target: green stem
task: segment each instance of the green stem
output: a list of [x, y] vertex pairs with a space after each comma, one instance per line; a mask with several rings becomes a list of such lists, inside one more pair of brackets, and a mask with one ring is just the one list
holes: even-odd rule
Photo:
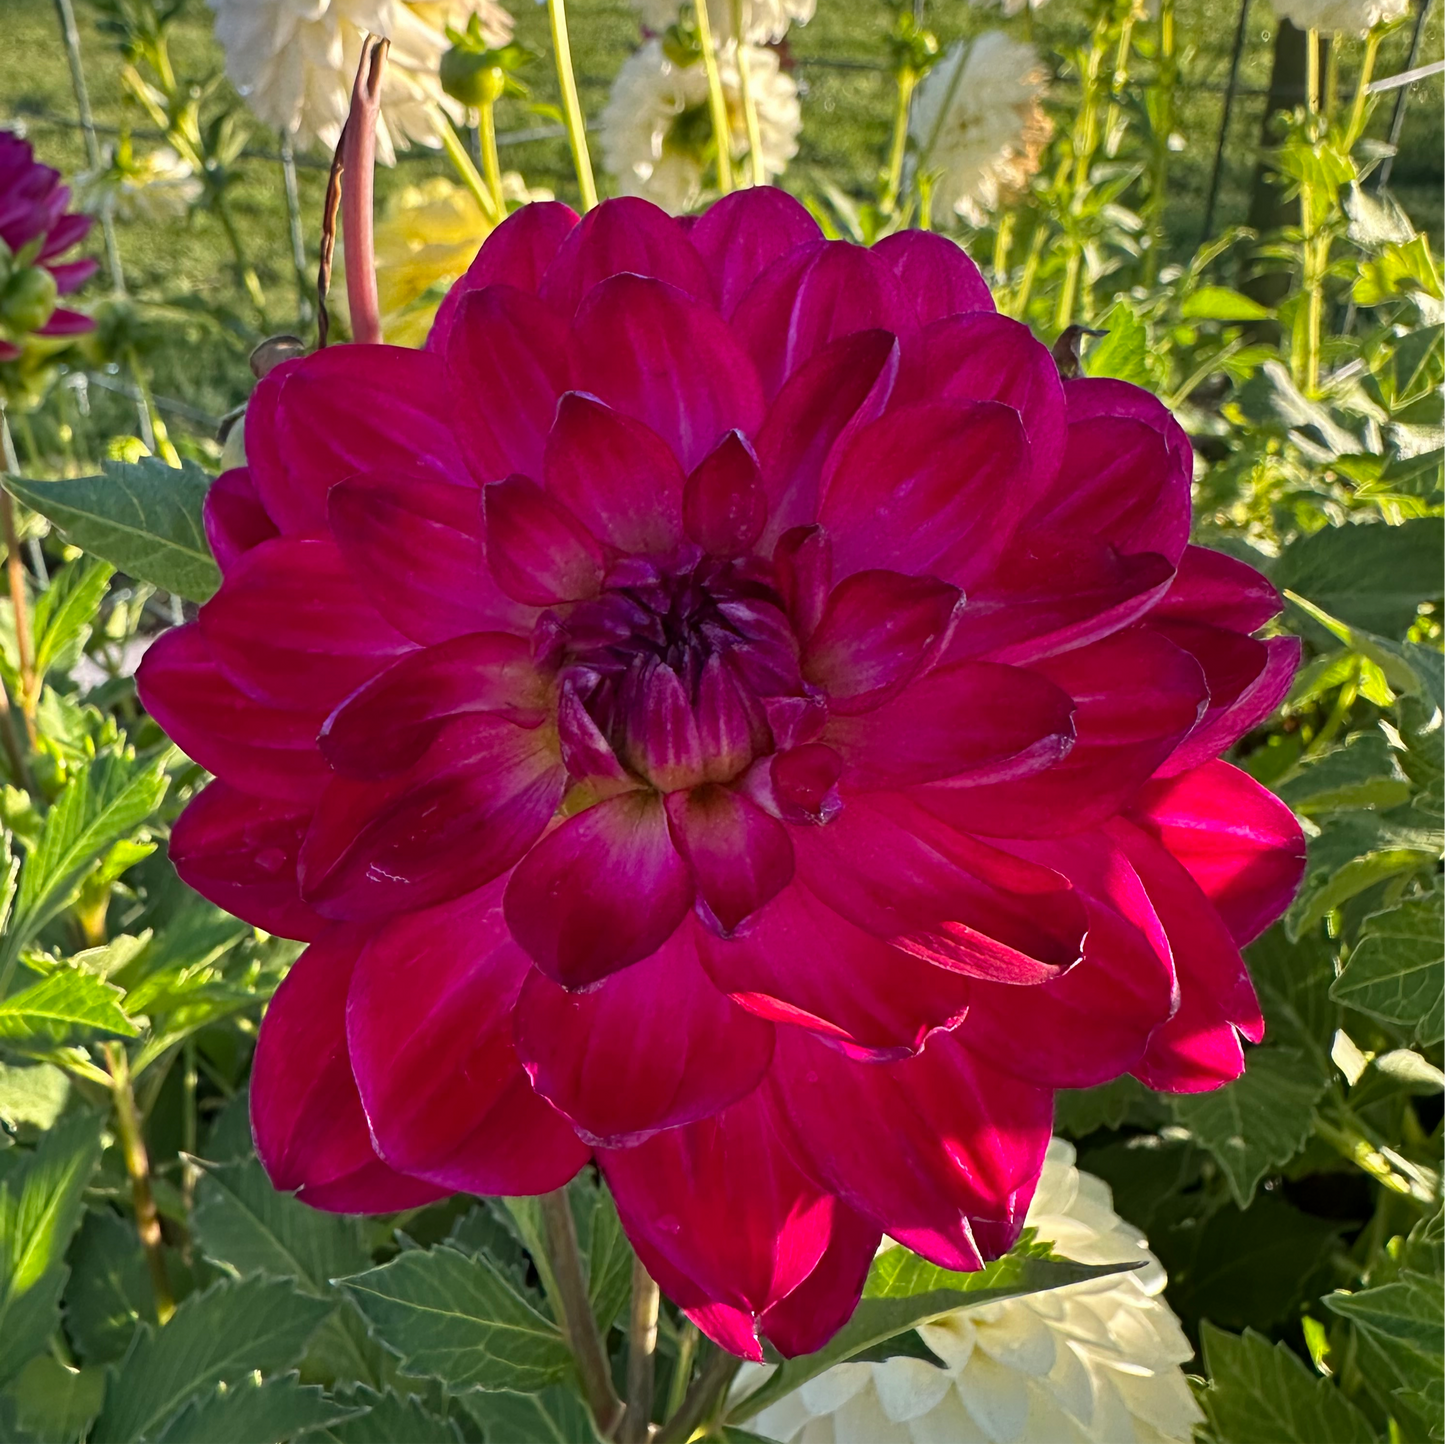
[[1152, 171], [1146, 216], [1151, 244], [1145, 257], [1144, 278], [1146, 286], [1152, 286], [1157, 278], [1164, 246], [1165, 230], [1164, 219], [1169, 167], [1169, 138], [1173, 130], [1175, 93], [1178, 76], [1176, 45], [1174, 0], [1159, 0], [1158, 26], [1159, 68], [1155, 91], [1157, 103], [1154, 119], [1154, 145], [1151, 159]]
[[1318, 114], [1320, 107], [1320, 78], [1319, 31], [1313, 27], [1306, 31], [1306, 91], [1307, 107], [1310, 114]]
[[736, 37], [736, 60], [739, 82], [739, 91], [749, 149], [748, 161], [751, 184], [759, 187], [769, 183], [763, 154], [759, 117], [754, 93], [752, 88], [750, 62], [747, 45], [742, 41], [742, 0], [733, 0], [733, 29]]
[[1020, 320], [1024, 319], [1046, 238], [1047, 224], [1041, 215], [1036, 221], [1028, 252], [1021, 276], [1017, 295], [1013, 299], [1009, 314]]
[[669, 1418], [677, 1413], [686, 1397], [699, 1340], [699, 1332], [691, 1320], [684, 1319], [678, 1333], [678, 1352], [671, 1378], [665, 1414]]
[[164, 1259], [160, 1222], [151, 1186], [149, 1161], [130, 1076], [127, 1056], [123, 1044], [111, 1043], [103, 1046], [109, 1070], [116, 1129], [126, 1169], [130, 1177], [137, 1231], [146, 1256], [152, 1284], [157, 1320], [163, 1326], [174, 1312], [175, 1306]]
[[1378, 29], [1372, 29], [1368, 36], [1345, 135], [1344, 148], [1348, 151], [1353, 149], [1363, 132], [1365, 124], [1367, 103], [1367, 88], [1371, 80], [1382, 36]]
[[482, 104], [478, 109], [478, 129], [483, 166], [487, 185], [492, 196], [496, 215], [503, 219], [506, 214], [501, 167], [496, 139], [494, 103], [489, 101]]
[[539, 1198], [544, 1246], [557, 1289], [554, 1300], [562, 1329], [571, 1346], [582, 1391], [600, 1432], [608, 1436], [620, 1420], [624, 1408], [613, 1387], [609, 1365], [589, 1299], [587, 1286], [582, 1269], [575, 1226], [565, 1187]]
[[565, 124], [578, 181], [583, 212], [596, 207], [598, 197], [586, 137], [585, 121], [582, 114], [572, 63], [564, 0], [547, 0], [554, 55], [563, 104]]
[[133, 347], [128, 347], [125, 352], [125, 358], [150, 423], [156, 451], [169, 466], [180, 469], [181, 460], [169, 438], [167, 429], [157, 407], [142, 365]]
[[716, 149], [717, 178], [720, 193], [726, 196], [733, 188], [731, 157], [731, 131], [712, 30], [707, 0], [694, 0], [699, 39], [708, 88], [709, 110]]
[[449, 120], [439, 107], [432, 107], [432, 121], [441, 138], [444, 151], [456, 170], [463, 184], [473, 196], [487, 221], [492, 226], [499, 224], [501, 219], [491, 193]]
[[1075, 305], [1082, 262], [1082, 250], [1075, 244], [1071, 248], [1066, 265], [1065, 273], [1056, 308], [1054, 322], [1056, 330], [1061, 332], [1068, 327], [1071, 322]]
[[661, 1293], [640, 1260], [634, 1260], [629, 1328], [629, 1344], [627, 1374], [627, 1406], [620, 1432], [620, 1444], [646, 1444], [653, 1409], [657, 1328]]
[[224, 197], [217, 195], [215, 209], [233, 255], [238, 279], [259, 316], [263, 329], [266, 323], [265, 298], [258, 277], [247, 256], [228, 204]]
[[910, 66], [903, 66], [897, 73], [894, 119], [884, 199], [881, 209], [884, 215], [891, 216], [896, 211], [902, 184], [902, 176], [906, 152], [911, 101], [919, 76]]
[[723, 1349], [716, 1348], [685, 1396], [679, 1409], [669, 1417], [653, 1437], [652, 1444], [686, 1444], [698, 1428], [708, 1420], [725, 1395], [728, 1387], [741, 1365], [742, 1360]]

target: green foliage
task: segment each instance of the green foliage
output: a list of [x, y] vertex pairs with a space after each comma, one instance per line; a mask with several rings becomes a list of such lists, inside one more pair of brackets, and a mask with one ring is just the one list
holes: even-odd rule
[[462, 1406], [481, 1430], [487, 1444], [601, 1444], [600, 1438], [582, 1401], [569, 1389], [555, 1386], [534, 1394], [500, 1391], [462, 1395]]
[[52, 521], [73, 544], [135, 577], [193, 601], [206, 601], [218, 587], [221, 578], [205, 537], [201, 508], [211, 478], [192, 462], [184, 462], [178, 471], [153, 457], [133, 463], [107, 461], [103, 475], [56, 481], [31, 481], [10, 477], [4, 484], [18, 499]]
[[185, 1406], [155, 1438], [157, 1444], [254, 1444], [261, 1440], [289, 1440], [355, 1417], [360, 1411], [350, 1410], [327, 1396], [320, 1387], [300, 1385], [296, 1374], [282, 1374], [260, 1381], [250, 1374], [231, 1387], [220, 1385], [214, 1392]]
[[1369, 916], [1361, 926], [1359, 939], [1330, 992], [1338, 1001], [1406, 1031], [1423, 1044], [1439, 1043], [1445, 1033], [1445, 943], [1441, 943], [1445, 919], [1445, 891], [1438, 882], [1430, 892], [1407, 900], [1396, 908]]

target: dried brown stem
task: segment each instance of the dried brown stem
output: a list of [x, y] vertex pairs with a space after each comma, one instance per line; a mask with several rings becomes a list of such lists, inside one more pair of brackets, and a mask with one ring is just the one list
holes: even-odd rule
[[598, 1331], [582, 1269], [575, 1226], [565, 1188], [542, 1196], [539, 1200], [546, 1253], [557, 1284], [558, 1296], [554, 1301], [575, 1359], [583, 1393], [600, 1432], [610, 1436], [622, 1416], [623, 1406], [614, 1389], [608, 1360]]

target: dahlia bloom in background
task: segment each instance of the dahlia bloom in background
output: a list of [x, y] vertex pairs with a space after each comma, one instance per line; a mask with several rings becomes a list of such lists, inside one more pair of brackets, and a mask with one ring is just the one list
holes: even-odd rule
[[[1074, 1167], [1074, 1148], [1056, 1137], [1049, 1147], [1026, 1223], [1061, 1256], [1092, 1264], [1144, 1264], [1139, 1270], [959, 1311], [920, 1327], [919, 1334], [945, 1367], [902, 1356], [874, 1363], [846, 1363], [827, 1371], [755, 1417], [755, 1430], [785, 1444], [980, 1444], [1187, 1444], [1202, 1417], [1181, 1367], [1194, 1350], [1162, 1296], [1167, 1277], [1138, 1232], [1114, 1213], [1108, 1185]], [[743, 1397], [767, 1376], [761, 1365], [741, 1373], [734, 1392]]]
[[311, 943], [271, 1002], [255, 1054], [251, 1100], [258, 1152], [276, 1185], [323, 1209], [389, 1212], [462, 1190], [511, 1196], [555, 1189], [595, 1156], [639, 1256], [664, 1290], [722, 1345], [756, 1360], [760, 1330], [785, 1354], [813, 1351], [848, 1318], [883, 1232], [944, 1267], [973, 1269], [1017, 1240], [1049, 1145], [1053, 1092], [1132, 1073], [1157, 1089], [1208, 1090], [1236, 1076], [1263, 1023], [1239, 950], [1287, 905], [1304, 861], [1300, 830], [1283, 804], [1216, 755], [1270, 713], [1289, 685], [1298, 643], [1252, 636], [1279, 610], [1274, 589], [1244, 564], [1189, 544], [1191, 447], [1161, 402], [1120, 381], [1067, 381], [1025, 326], [998, 315], [973, 263], [945, 237], [902, 232], [869, 249], [824, 240], [805, 208], [772, 187], [734, 192], [692, 223], [624, 198], [577, 217], [559, 203], [526, 206], [497, 229], [443, 304], [425, 350], [343, 345], [279, 366], [257, 385], [245, 422], [248, 463], [213, 484], [206, 517], [224, 583], [197, 619], [156, 641], [140, 670], [144, 703], [183, 749], [217, 776], [175, 824], [170, 855], [189, 884], [254, 925]]
[[[741, 0], [742, 28], [744, 40], [755, 45], [764, 45], [781, 40], [792, 23], [805, 25], [815, 14], [817, 0]], [[677, 22], [681, 6], [678, 0], [631, 0], [645, 29], [661, 33]], [[708, 17], [714, 37], [722, 42], [733, 39], [733, 0], [708, 0]]]
[[[706, 72], [700, 58], [689, 65], [678, 65], [657, 38], [645, 42], [619, 69], [600, 123], [604, 163], [624, 194], [642, 196], [676, 215], [697, 205], [709, 167], [712, 138]], [[757, 112], [763, 167], [769, 178], [781, 174], [797, 151], [802, 119], [796, 83], [781, 69], [776, 51], [748, 44], [747, 57], [750, 92]], [[728, 110], [732, 157], [737, 161], [747, 154], [748, 138], [739, 80], [736, 44], [729, 42], [719, 48], [718, 66]]]
[[440, 59], [449, 47], [446, 26], [463, 27], [471, 13], [479, 14], [488, 45], [503, 46], [512, 36], [512, 17], [494, 0], [219, 0], [207, 0], [215, 16], [215, 34], [225, 53], [227, 77], [261, 120], [290, 134], [299, 146], [319, 142], [327, 151], [335, 148], [349, 108], [353, 82], [366, 33], [385, 36], [392, 42], [382, 86], [382, 111], [377, 133], [377, 155], [386, 165], [394, 162], [396, 146], [441, 144], [432, 107], [440, 106], [458, 120], [462, 109], [442, 91], [439, 76]]
[[1053, 130], [1041, 104], [1047, 88], [1047, 72], [1035, 47], [995, 30], [953, 45], [918, 86], [908, 126], [917, 151], [919, 168], [934, 177], [931, 198], [934, 221], [943, 221], [951, 211], [980, 226], [1004, 199], [1023, 191], [1039, 166], [1041, 153]]
[[1326, 34], [1341, 33], [1363, 37], [1376, 25], [1393, 23], [1402, 19], [1410, 12], [1409, 0], [1273, 0], [1276, 14], [1303, 30], [1315, 29]]
[[56, 306], [57, 297], [75, 291], [95, 272], [98, 263], [92, 258], [62, 262], [58, 259], [82, 240], [92, 224], [90, 216], [66, 212], [71, 193], [57, 171], [36, 161], [30, 143], [11, 131], [0, 130], [0, 267], [0, 362], [14, 360], [22, 353], [18, 343], [28, 336], [62, 339], [91, 330], [94, 323], [87, 315]]

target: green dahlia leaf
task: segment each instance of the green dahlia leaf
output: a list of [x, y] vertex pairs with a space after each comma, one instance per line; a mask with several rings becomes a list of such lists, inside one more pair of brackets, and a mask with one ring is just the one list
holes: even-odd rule
[[58, 971], [0, 1001], [0, 1038], [26, 1039], [44, 1035], [58, 1040], [77, 1030], [92, 1030], [131, 1037], [139, 1031], [122, 1009], [123, 990], [87, 972], [63, 966]]
[[1438, 1438], [1445, 1415], [1442, 1393], [1445, 1388], [1445, 1289], [1438, 1274], [1433, 1277], [1407, 1271], [1396, 1281], [1354, 1293], [1340, 1291], [1326, 1296], [1324, 1302], [1333, 1312], [1350, 1320], [1383, 1359], [1394, 1377], [1392, 1393], [1406, 1395], [1409, 1406], [1426, 1420], [1433, 1436]]
[[1329, 1379], [1313, 1376], [1305, 1364], [1284, 1343], [1274, 1344], [1251, 1330], [1237, 1337], [1205, 1323], [1201, 1327], [1202, 1346], [1210, 1381], [1199, 1397], [1215, 1437], [1223, 1444], [1376, 1444], [1377, 1436], [1366, 1418]]
[[469, 1393], [461, 1396], [460, 1403], [482, 1431], [487, 1444], [602, 1444], [584, 1403], [572, 1390], [562, 1386], [553, 1386], [537, 1394], [523, 1394], [505, 1391]]
[[535, 1392], [563, 1379], [571, 1366], [571, 1353], [558, 1327], [519, 1295], [501, 1271], [486, 1255], [470, 1257], [444, 1245], [433, 1249], [406, 1251], [389, 1263], [343, 1281], [380, 1339], [401, 1357], [408, 1372], [435, 1376], [457, 1390], [474, 1387]]
[[316, 1437], [331, 1444], [406, 1444], [459, 1444], [460, 1434], [455, 1423], [429, 1412], [421, 1401], [413, 1396], [403, 1396], [390, 1389], [381, 1393], [363, 1386], [348, 1390], [336, 1390], [332, 1396], [338, 1403], [366, 1411], [323, 1429]]
[[1411, 1031], [1422, 1044], [1438, 1043], [1445, 1034], [1445, 1003], [1441, 1003], [1445, 982], [1445, 947], [1442, 943], [1442, 928], [1445, 924], [1445, 890], [1438, 881], [1430, 892], [1407, 900], [1396, 908], [1371, 915], [1362, 925], [1360, 938], [1330, 992], [1337, 1001], [1391, 1024]]
[[1328, 1083], [1328, 1075], [1311, 1059], [1295, 1049], [1268, 1047], [1251, 1050], [1244, 1073], [1237, 1080], [1213, 1092], [1175, 1097], [1171, 1101], [1177, 1119], [1218, 1162], [1241, 1209], [1247, 1207], [1261, 1178], [1291, 1160], [1307, 1142], [1312, 1130], [1315, 1105]]
[[104, 1406], [91, 1435], [92, 1444], [128, 1444], [151, 1437], [192, 1399], [211, 1394], [219, 1383], [233, 1385], [253, 1371], [268, 1373], [294, 1367], [304, 1353], [306, 1341], [334, 1305], [300, 1294], [289, 1281], [256, 1277], [236, 1283], [223, 1281], [185, 1300], [161, 1329], [141, 1324], [124, 1359], [110, 1371]]
[[258, 1382], [254, 1376], [246, 1376], [233, 1386], [219, 1386], [215, 1391], [184, 1406], [155, 1438], [157, 1444], [263, 1444], [296, 1439], [351, 1417], [360, 1412], [328, 1397], [320, 1387], [302, 1385], [295, 1373], [289, 1373]]
[[5, 485], [18, 499], [53, 522], [73, 544], [131, 575], [189, 600], [204, 602], [219, 588], [220, 575], [205, 536], [201, 509], [212, 478], [189, 460], [176, 470], [153, 456], [134, 463], [105, 461], [103, 475], [48, 482], [7, 477]]

